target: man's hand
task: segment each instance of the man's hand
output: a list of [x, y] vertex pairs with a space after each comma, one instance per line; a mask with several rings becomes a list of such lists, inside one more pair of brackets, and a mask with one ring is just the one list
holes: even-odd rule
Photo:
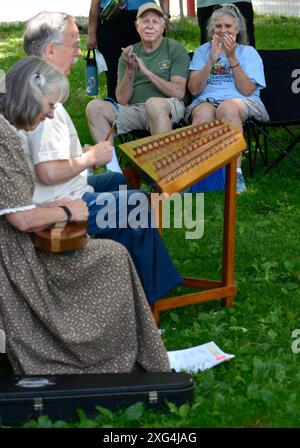
[[90, 147], [88, 151], [88, 155], [91, 156], [91, 166], [99, 166], [104, 165], [110, 162], [112, 158], [113, 150], [112, 146], [110, 142], [100, 142], [95, 145]]
[[143, 60], [139, 57], [135, 55], [135, 59], [137, 66], [137, 68], [140, 72], [142, 74], [146, 76], [148, 75], [146, 74], [150, 72], [150, 71], [145, 64]]
[[136, 56], [134, 52], [133, 51], [133, 46], [131, 45], [125, 48], [122, 48], [122, 52], [127, 69], [131, 71], [135, 71], [137, 65], [136, 62]]

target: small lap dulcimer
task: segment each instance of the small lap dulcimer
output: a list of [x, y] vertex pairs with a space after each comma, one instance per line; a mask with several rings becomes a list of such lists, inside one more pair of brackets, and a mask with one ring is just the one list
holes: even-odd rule
[[49, 228], [41, 231], [35, 232], [35, 245], [40, 249], [48, 252], [55, 253], [72, 252], [81, 249], [85, 245], [87, 230], [87, 222], [76, 222], [70, 221], [68, 222], [60, 222]]

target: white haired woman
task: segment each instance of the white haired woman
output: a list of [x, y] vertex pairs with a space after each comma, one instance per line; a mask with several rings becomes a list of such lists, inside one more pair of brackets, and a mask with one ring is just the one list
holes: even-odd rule
[[169, 369], [167, 356], [138, 277], [128, 252], [121, 244], [108, 240], [88, 240], [86, 247], [78, 251], [71, 257], [41, 251], [35, 247], [31, 232], [66, 219], [66, 206], [73, 221], [87, 220], [88, 210], [84, 200], [61, 200], [38, 207], [32, 204], [32, 178], [22, 149], [18, 131], [33, 129], [46, 117], [52, 118], [55, 103], [64, 100], [68, 94], [68, 82], [64, 76], [38, 57], [32, 56], [17, 63], [8, 72], [6, 78], [6, 92], [0, 95], [0, 280], [1, 284], [0, 299], [1, 324], [6, 334], [6, 350], [15, 373], [31, 375], [41, 374], [129, 372], [139, 367], [147, 371], [165, 371]]
[[[225, 120], [243, 132], [243, 124], [250, 115], [259, 120], [268, 121], [268, 114], [260, 98], [260, 90], [265, 87], [265, 80], [262, 60], [257, 52], [253, 47], [246, 45], [247, 39], [245, 20], [235, 5], [227, 4], [221, 8], [214, 11], [208, 23], [208, 34], [209, 42], [201, 46], [196, 50], [190, 65], [190, 71], [188, 87], [193, 97], [192, 103], [187, 107], [185, 118], [187, 122], [202, 123], [217, 118]], [[239, 156], [237, 178], [237, 192], [242, 192], [246, 190], [245, 182], [241, 169], [241, 158]]]

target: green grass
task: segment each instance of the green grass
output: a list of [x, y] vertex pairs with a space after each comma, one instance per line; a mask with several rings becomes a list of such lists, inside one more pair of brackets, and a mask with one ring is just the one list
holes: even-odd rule
[[[263, 169], [259, 159], [254, 178], [249, 178], [246, 156], [243, 165], [247, 180], [247, 192], [237, 198], [235, 275], [238, 291], [233, 308], [222, 308], [219, 301], [196, 305], [162, 313], [160, 326], [165, 329], [163, 338], [168, 350], [186, 348], [213, 340], [225, 351], [234, 354], [235, 358], [212, 369], [194, 375], [196, 386], [194, 400], [190, 404], [179, 407], [169, 404], [166, 412], [148, 411], [139, 403], [127, 409], [115, 413], [99, 408], [97, 415], [91, 420], [81, 411], [76, 422], [71, 423], [59, 422], [53, 423], [46, 417], [27, 423], [28, 427], [187, 427], [300, 427], [300, 354], [293, 354], [291, 347], [293, 342], [292, 331], [300, 327], [300, 256], [299, 252], [300, 242], [300, 172], [289, 160], [285, 160], [265, 177], [262, 173]], [[220, 277], [223, 210], [223, 195], [219, 193], [205, 194], [205, 231], [202, 239], [188, 242], [183, 237], [184, 230], [172, 229], [164, 233], [165, 241], [176, 264], [183, 274], [214, 278]], [[300, 48], [299, 18], [290, 19], [258, 16], [256, 20], [257, 49], [285, 48]], [[67, 107], [77, 127], [82, 143], [92, 142], [85, 119], [84, 109], [89, 99], [85, 95], [84, 60], [75, 66], [71, 79], [71, 95]], [[20, 29], [15, 27], [0, 29], [0, 68], [5, 70], [22, 56]], [[173, 35], [183, 43], [188, 50], [194, 50], [198, 44], [198, 26], [191, 24], [174, 24]], [[105, 96], [104, 78], [100, 77], [100, 95]], [[270, 146], [270, 159], [278, 154]], [[295, 154], [300, 159], [299, 144]], [[276, 136], [282, 139], [282, 134], [277, 131]], [[82, 39], [84, 49], [85, 35]]]

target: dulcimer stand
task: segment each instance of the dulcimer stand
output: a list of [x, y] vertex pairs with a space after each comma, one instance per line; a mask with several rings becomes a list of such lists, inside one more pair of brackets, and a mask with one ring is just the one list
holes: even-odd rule
[[[160, 312], [185, 306], [213, 300], [222, 299], [222, 305], [226, 307], [233, 305], [234, 296], [236, 295], [237, 288], [234, 279], [234, 253], [235, 233], [236, 211], [236, 175], [237, 157], [226, 165], [226, 181], [224, 197], [224, 213], [223, 236], [222, 263], [222, 276], [220, 280], [213, 280], [188, 277], [184, 277], [183, 287], [199, 289], [199, 292], [194, 292], [162, 299], [153, 303], [152, 308], [153, 316], [158, 324], [160, 317]], [[158, 229], [161, 231], [161, 224]]]
[[[185, 277], [183, 287], [198, 289], [200, 291], [161, 299], [152, 304], [152, 310], [155, 320], [159, 321], [161, 311], [177, 308], [207, 301], [221, 299], [223, 306], [231, 306], [237, 290], [234, 280], [234, 251], [236, 208], [236, 177], [237, 159], [241, 152], [247, 148], [246, 143], [241, 132], [229, 124], [221, 120], [216, 120], [205, 124], [189, 126], [168, 132], [122, 144], [120, 148], [132, 161], [157, 183], [160, 191], [170, 194], [183, 191], [192, 185], [223, 166], [226, 166], [226, 180], [224, 196], [224, 215], [222, 261], [222, 276], [220, 280], [214, 280]], [[162, 208], [160, 202], [159, 221], [159, 229], [162, 233]]]

